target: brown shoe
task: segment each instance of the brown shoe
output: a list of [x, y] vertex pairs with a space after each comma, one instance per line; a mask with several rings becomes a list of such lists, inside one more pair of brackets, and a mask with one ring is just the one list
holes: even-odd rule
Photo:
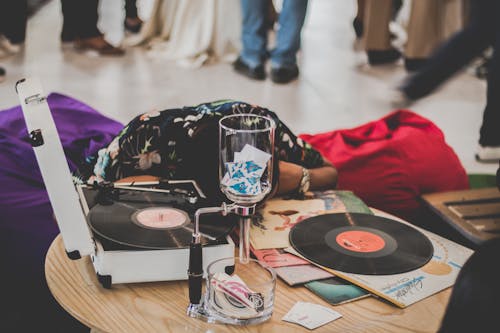
[[81, 39], [77, 39], [74, 43], [75, 48], [81, 50], [90, 50], [97, 51], [101, 55], [110, 55], [115, 56], [122, 55], [126, 52], [122, 49], [114, 46], [107, 42], [102, 35], [99, 36]]

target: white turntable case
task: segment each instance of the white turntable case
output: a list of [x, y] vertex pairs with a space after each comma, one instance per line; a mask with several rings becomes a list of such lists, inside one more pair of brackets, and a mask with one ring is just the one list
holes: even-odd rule
[[[88, 212], [81, 201], [83, 196], [79, 194], [73, 182], [60, 139], [39, 80], [35, 78], [26, 78], [17, 82], [16, 87], [31, 141], [49, 197], [68, 257], [72, 259], [77, 259], [90, 254], [98, 279], [105, 288], [110, 288], [112, 284], [176, 280], [187, 280], [187, 275], [189, 255], [189, 247], [163, 250], [105, 250], [99, 240], [95, 239], [87, 223], [86, 217]], [[208, 263], [221, 258], [234, 256], [234, 244], [231, 238], [226, 236], [227, 244], [205, 246], [203, 252], [203, 264], [205, 273]]]

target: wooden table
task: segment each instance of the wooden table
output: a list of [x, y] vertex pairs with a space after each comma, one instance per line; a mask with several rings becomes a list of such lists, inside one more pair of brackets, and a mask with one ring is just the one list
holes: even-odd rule
[[341, 313], [343, 317], [314, 330], [314, 332], [341, 332], [345, 333], [372, 332], [388, 333], [417, 332], [436, 332], [438, 328], [450, 295], [450, 288], [403, 309], [398, 308], [392, 305], [371, 297], [337, 306], [332, 306], [310, 292], [304, 287], [290, 287], [278, 279], [277, 283], [275, 309], [271, 320], [259, 325], [243, 327], [214, 324], [208, 324], [200, 320], [191, 318], [186, 315], [186, 308], [188, 304], [188, 290], [186, 281], [153, 282], [147, 283], [113, 285], [112, 289], [104, 289], [98, 281], [89, 256], [72, 262], [66, 255], [60, 234], [54, 241], [48, 251], [45, 264], [45, 272], [48, 285], [55, 298], [66, 311], [81, 322], [95, 330], [105, 332], [277, 332], [310, 332], [306, 328], [280, 320], [297, 301], [305, 301], [328, 306]]

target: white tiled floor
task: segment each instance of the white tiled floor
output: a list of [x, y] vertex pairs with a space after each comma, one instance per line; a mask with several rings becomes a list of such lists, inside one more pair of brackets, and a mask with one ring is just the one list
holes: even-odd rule
[[[270, 81], [255, 82], [235, 74], [230, 65], [223, 63], [207, 65], [199, 69], [182, 68], [171, 62], [157, 60], [151, 61], [142, 49], [130, 49], [123, 58], [92, 57], [69, 50], [61, 50], [59, 42], [61, 19], [59, 0], [52, 0], [29, 20], [26, 44], [23, 52], [0, 61], [8, 72], [7, 80], [0, 84], [0, 109], [19, 104], [14, 89], [15, 82], [22, 77], [35, 75], [41, 78], [46, 92], [61, 92], [86, 102], [106, 115], [125, 123], [133, 116], [154, 108], [164, 109], [224, 98], [232, 98], [263, 105], [277, 112], [295, 133], [312, 133], [352, 127], [380, 118], [391, 111], [390, 96], [392, 88], [406, 75], [402, 64], [377, 67], [367, 67], [365, 54], [353, 50], [354, 35], [351, 24], [355, 9], [355, 1], [337, 0], [311, 0], [303, 34], [303, 43], [300, 59], [301, 76], [298, 81], [284, 86], [274, 84]], [[495, 173], [497, 164], [479, 164], [474, 159], [474, 152], [477, 144], [485, 99], [486, 84], [466, 71], [452, 80], [433, 95], [418, 102], [410, 109], [435, 122], [444, 131], [447, 142], [457, 153], [468, 172]], [[101, 0], [101, 27], [113, 42], [122, 39], [122, 2]], [[144, 16], [151, 7], [151, 1], [138, 1]]]

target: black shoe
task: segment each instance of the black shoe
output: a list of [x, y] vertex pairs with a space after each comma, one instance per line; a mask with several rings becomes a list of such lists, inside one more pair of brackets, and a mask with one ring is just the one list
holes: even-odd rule
[[257, 80], [264, 80], [266, 75], [265, 76], [264, 66], [261, 64], [254, 68], [252, 68], [243, 62], [239, 56], [236, 61], [233, 63], [233, 67], [235, 71], [249, 78]]
[[141, 30], [143, 22], [140, 18], [136, 17], [138, 18], [126, 18], [124, 21], [124, 26], [125, 30], [130, 32], [133, 33], [137, 33]]
[[0, 67], [0, 82], [4, 81], [5, 80], [6, 72], [4, 68], [2, 67]]
[[396, 61], [401, 57], [401, 53], [398, 50], [394, 49], [391, 49], [387, 50], [369, 50], [367, 51], [368, 61], [370, 65], [379, 65], [392, 63]]
[[290, 82], [294, 80], [298, 77], [299, 73], [299, 71], [297, 65], [294, 65], [290, 67], [284, 67], [272, 68], [271, 71], [271, 80], [276, 83], [286, 83]]
[[361, 38], [363, 34], [363, 23], [360, 19], [356, 17], [353, 21], [353, 26], [355, 33], [355, 34], [357, 38]]
[[74, 32], [63, 29], [60, 36], [60, 39], [62, 43], [68, 43], [72, 42], [76, 40], [76, 37]]
[[427, 61], [427, 59], [425, 58], [405, 58], [404, 62], [405, 64], [405, 69], [408, 71], [417, 71], [424, 67]]

